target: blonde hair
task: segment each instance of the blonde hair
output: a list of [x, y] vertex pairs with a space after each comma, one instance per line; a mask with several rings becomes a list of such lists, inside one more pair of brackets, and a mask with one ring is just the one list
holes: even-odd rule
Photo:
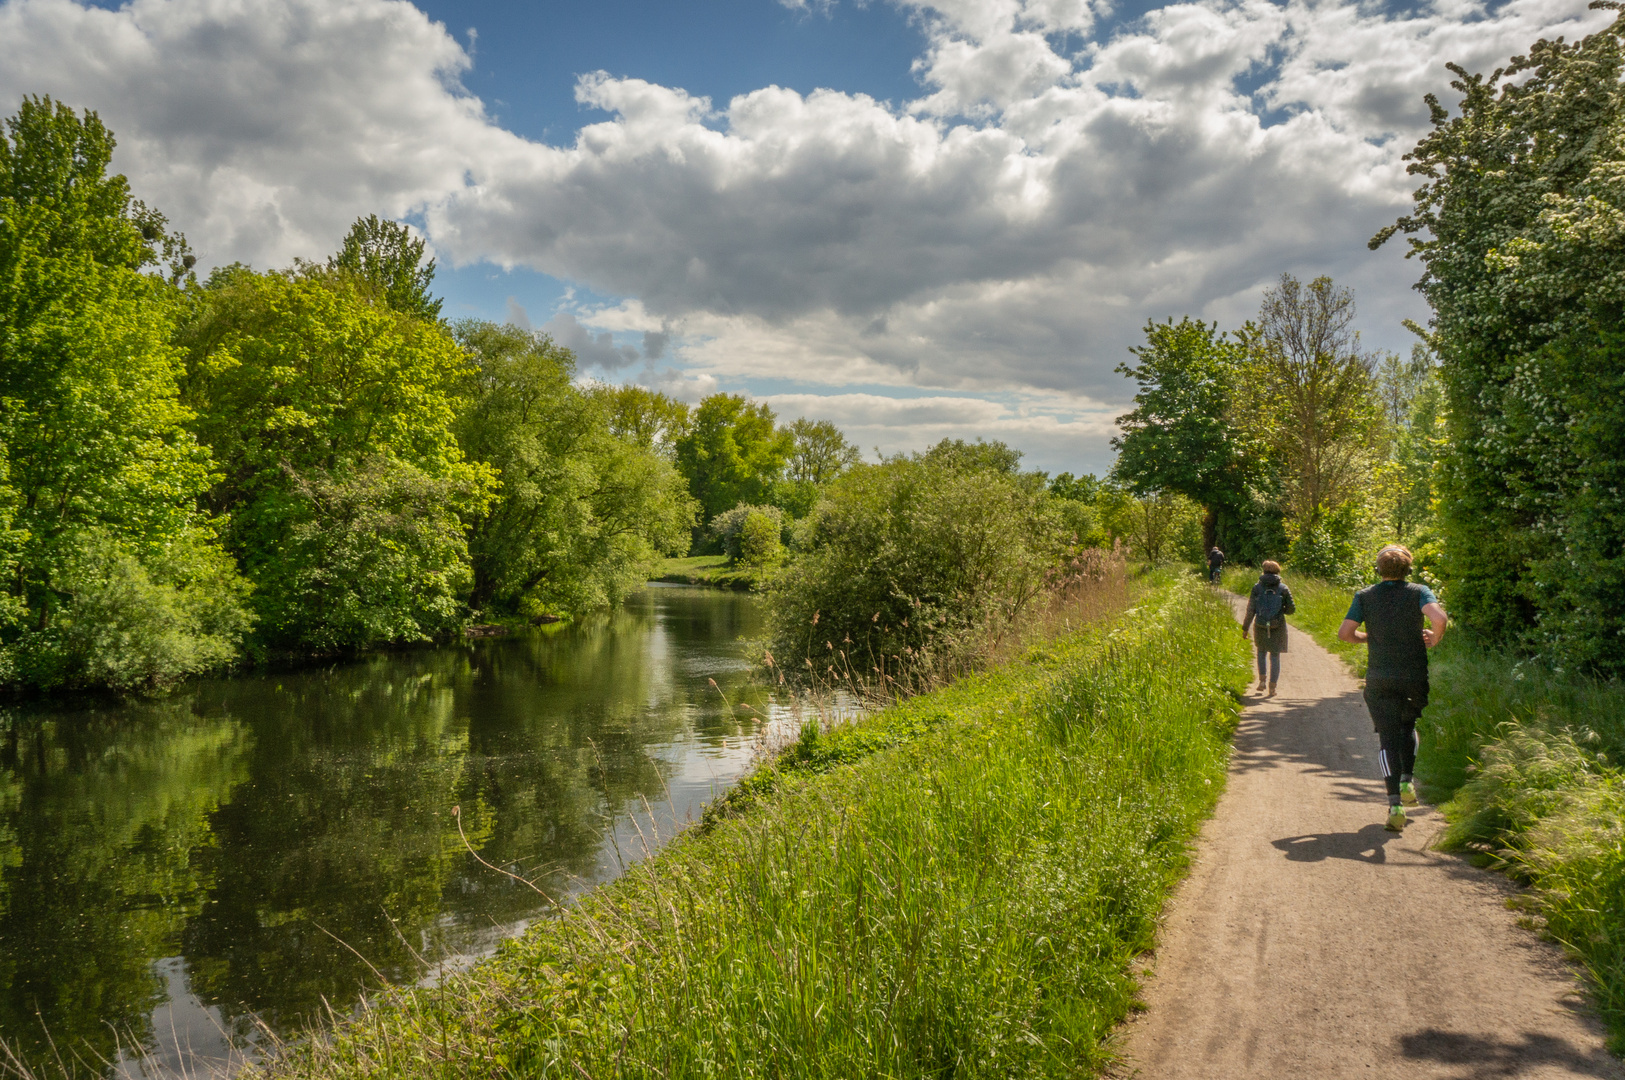
[[1281, 572], [1281, 566], [1276, 560], [1264, 560], [1261, 565], [1262, 572], [1267, 573], [1271, 573], [1279, 575]]
[[1409, 573], [1413, 563], [1413, 556], [1410, 550], [1402, 545], [1394, 544], [1381, 549], [1376, 558], [1376, 570], [1384, 580], [1404, 579]]

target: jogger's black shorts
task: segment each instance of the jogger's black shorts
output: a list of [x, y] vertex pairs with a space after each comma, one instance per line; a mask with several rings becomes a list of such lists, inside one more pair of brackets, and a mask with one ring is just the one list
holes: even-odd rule
[[1428, 702], [1430, 684], [1425, 680], [1379, 678], [1367, 678], [1364, 695], [1375, 730], [1380, 736], [1407, 739]]

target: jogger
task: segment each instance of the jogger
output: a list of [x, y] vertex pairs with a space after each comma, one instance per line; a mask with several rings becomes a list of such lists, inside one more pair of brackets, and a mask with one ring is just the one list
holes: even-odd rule
[[1413, 562], [1409, 549], [1393, 544], [1378, 553], [1377, 569], [1382, 581], [1356, 593], [1338, 635], [1342, 641], [1368, 643], [1368, 668], [1364, 695], [1379, 741], [1381, 762], [1390, 806], [1387, 829], [1400, 832], [1407, 822], [1404, 806], [1418, 803], [1413, 776], [1419, 742], [1415, 726], [1428, 701], [1429, 687], [1427, 650], [1438, 643], [1447, 627], [1447, 616], [1428, 586], [1405, 581]]

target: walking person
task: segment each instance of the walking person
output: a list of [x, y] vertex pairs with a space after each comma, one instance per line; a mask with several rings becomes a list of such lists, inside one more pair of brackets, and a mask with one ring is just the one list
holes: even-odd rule
[[1258, 680], [1257, 692], [1266, 690], [1266, 667], [1268, 671], [1266, 697], [1275, 697], [1280, 670], [1280, 655], [1288, 650], [1285, 616], [1296, 612], [1290, 588], [1280, 578], [1280, 564], [1272, 559], [1262, 562], [1260, 579], [1252, 588], [1242, 626], [1243, 638], [1248, 637], [1249, 626], [1256, 624], [1254, 637], [1257, 653]]
[[1446, 632], [1447, 615], [1428, 586], [1406, 580], [1413, 563], [1412, 553], [1402, 545], [1390, 545], [1377, 554], [1376, 567], [1382, 581], [1356, 593], [1337, 635], [1342, 641], [1368, 643], [1368, 663], [1364, 695], [1380, 746], [1380, 760], [1390, 805], [1386, 828], [1397, 833], [1407, 824], [1405, 806], [1418, 804], [1413, 774], [1419, 741], [1414, 727], [1429, 699], [1428, 649], [1435, 647]]
[[1208, 552], [1208, 566], [1210, 582], [1216, 584], [1220, 581], [1221, 574], [1225, 558], [1223, 551], [1216, 545]]

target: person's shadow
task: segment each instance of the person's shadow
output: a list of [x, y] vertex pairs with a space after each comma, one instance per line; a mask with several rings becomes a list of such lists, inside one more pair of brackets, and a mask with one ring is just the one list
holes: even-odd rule
[[1371, 824], [1354, 833], [1307, 834], [1279, 839], [1271, 842], [1273, 846], [1282, 851], [1290, 861], [1317, 862], [1330, 858], [1340, 858], [1372, 863], [1385, 863], [1385, 843], [1401, 834], [1389, 832], [1383, 824]]

